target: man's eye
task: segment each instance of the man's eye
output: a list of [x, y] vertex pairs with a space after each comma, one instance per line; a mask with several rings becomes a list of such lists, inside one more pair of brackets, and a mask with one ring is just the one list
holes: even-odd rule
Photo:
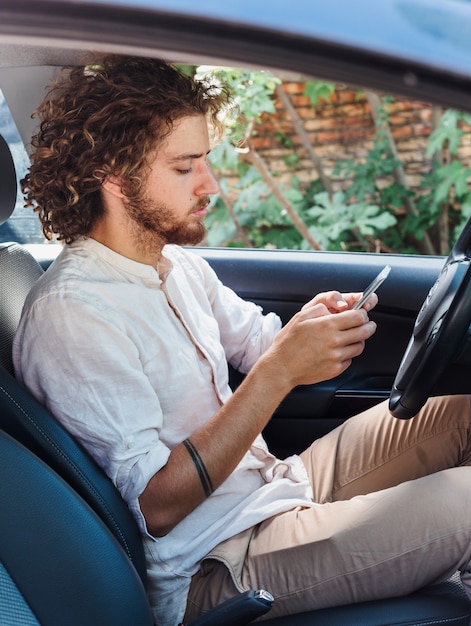
[[191, 168], [187, 168], [189, 169], [178, 169], [176, 170], [178, 173], [183, 175], [186, 174], [190, 173], [192, 171]]

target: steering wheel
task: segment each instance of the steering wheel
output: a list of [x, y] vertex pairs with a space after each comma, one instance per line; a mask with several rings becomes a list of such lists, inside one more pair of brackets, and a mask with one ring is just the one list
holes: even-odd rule
[[439, 276], [429, 292], [418, 314], [411, 337], [396, 375], [389, 401], [389, 409], [396, 418], [410, 419], [422, 408], [436, 383], [463, 345], [471, 320], [471, 218], [464, 228], [448, 257]]

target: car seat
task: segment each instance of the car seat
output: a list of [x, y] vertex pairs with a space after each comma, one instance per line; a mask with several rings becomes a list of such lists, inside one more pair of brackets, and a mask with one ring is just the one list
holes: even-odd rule
[[[145, 590], [146, 580], [144, 556], [137, 525], [117, 490], [87, 453], [37, 401], [13, 377], [11, 363], [11, 345], [25, 294], [43, 271], [32, 256], [18, 243], [0, 244], [0, 458], [2, 515], [0, 519], [0, 625], [5, 626], [27, 625], [58, 626], [80, 624], [84, 626], [145, 626], [152, 623]], [[267, 626], [380, 626], [428, 624], [449, 624], [468, 626], [471, 618], [471, 603], [463, 590], [458, 576], [451, 580], [404, 597], [344, 606], [266, 620]], [[242, 626], [267, 610], [270, 603], [256, 602], [256, 613], [252, 612], [254, 596], [249, 594], [237, 598], [194, 622], [191, 626]], [[0, 224], [11, 215], [16, 197], [16, 179], [12, 159], [6, 142], [0, 136]], [[76, 613], [78, 622], [71, 620]]]

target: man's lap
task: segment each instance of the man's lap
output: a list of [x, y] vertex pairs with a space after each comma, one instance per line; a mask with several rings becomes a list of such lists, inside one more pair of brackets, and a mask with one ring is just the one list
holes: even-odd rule
[[447, 467], [468, 464], [470, 455], [468, 431], [470, 400], [467, 396], [431, 400], [415, 419], [404, 422], [391, 417], [384, 403], [356, 417], [312, 445], [301, 455], [312, 481], [318, 506], [294, 509], [274, 517], [228, 541], [216, 549], [193, 580], [186, 619], [192, 618], [246, 588], [265, 588], [275, 595], [276, 601], [270, 617], [330, 606], [408, 593], [427, 584], [446, 578], [458, 568], [466, 569], [471, 555], [471, 467], [440, 472]]
[[254, 530], [246, 555], [243, 582], [248, 587], [268, 589], [276, 598], [275, 608], [270, 612], [270, 617], [338, 605], [406, 594], [424, 586], [445, 579], [458, 569], [468, 570], [471, 554], [471, 467], [446, 470], [384, 490], [346, 500], [323, 504], [313, 508], [295, 509], [263, 522]]
[[301, 455], [313, 487], [315, 501], [320, 503], [348, 499], [356, 495], [369, 493], [383, 489], [448, 468], [471, 463], [471, 437], [469, 433], [471, 410], [471, 396], [451, 396], [430, 399], [419, 414], [410, 420], [395, 419], [389, 412], [387, 402], [382, 403], [348, 420], [341, 426], [315, 442]]

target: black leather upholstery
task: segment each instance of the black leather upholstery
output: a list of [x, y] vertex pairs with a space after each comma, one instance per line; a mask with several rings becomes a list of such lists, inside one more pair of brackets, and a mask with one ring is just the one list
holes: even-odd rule
[[[49, 626], [151, 626], [153, 622], [144, 587], [141, 580], [126, 554], [101, 520], [76, 493], [73, 489], [28, 450], [4, 432], [0, 432], [0, 500], [3, 504], [0, 519], [0, 561], [26, 604], [39, 623]], [[18, 603], [11, 601], [14, 586], [0, 593], [0, 624], [10, 626], [18, 610]]]
[[267, 626], [401, 626], [438, 625], [469, 626], [471, 618], [471, 602], [465, 593], [457, 573], [453, 578], [441, 584], [424, 589], [408, 596], [361, 603], [354, 605], [347, 605], [301, 614], [294, 616], [271, 619], [263, 623]]
[[112, 483], [89, 455], [33, 397], [11, 376], [0, 367], [0, 428], [11, 435], [42, 459], [76, 490], [105, 523], [116, 538], [135, 566], [144, 584], [146, 583], [146, 567], [141, 537], [134, 519], [127, 506]]

